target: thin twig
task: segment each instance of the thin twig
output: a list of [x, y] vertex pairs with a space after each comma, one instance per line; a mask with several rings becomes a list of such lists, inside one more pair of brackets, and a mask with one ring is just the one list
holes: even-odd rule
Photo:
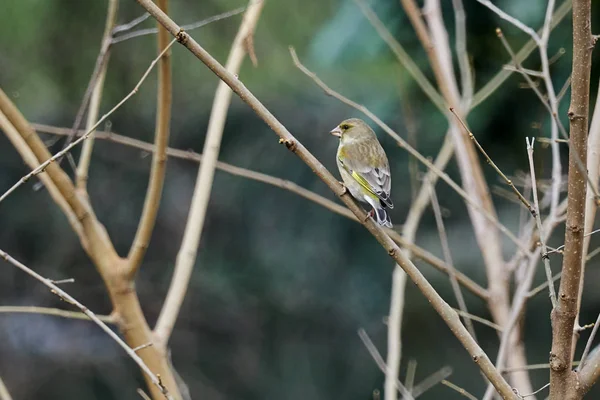
[[166, 399], [172, 399], [172, 397], [167, 389], [161, 382], [159, 377], [153, 373], [139, 356], [114, 332], [90, 310], [48, 279], [43, 277], [2, 250], [0, 248], [0, 257], [10, 264], [16, 267], [42, 283], [50, 289], [52, 293], [57, 295], [62, 300], [75, 306], [90, 319], [94, 322], [120, 346], [124, 349], [126, 353], [130, 356], [148, 377], [159, 389]]
[[592, 344], [593, 341], [597, 333], [597, 331], [600, 325], [600, 314], [599, 314], [593, 326], [593, 328], [589, 338], [587, 342], [583, 353], [580, 361], [580, 365], [578, 369], [582, 368], [585, 364], [586, 359], [589, 354]]
[[[19, 187], [26, 182], [32, 177], [37, 175], [44, 171], [49, 165], [64, 155], [80, 143], [88, 138], [101, 123], [105, 121], [108, 117], [123, 105], [130, 98], [138, 92], [139, 88], [163, 54], [161, 53], [157, 58], [153, 60], [151, 64], [133, 90], [111, 109], [109, 112], [102, 116], [94, 126], [78, 139], [74, 141], [69, 145], [41, 164], [29, 173], [24, 176], [16, 183], [0, 196], [0, 203], [4, 200]], [[163, 53], [165, 53], [178, 39], [173, 39]]]
[[461, 316], [467, 319], [475, 321], [494, 329], [499, 332], [502, 332], [502, 327], [488, 320], [470, 313], [463, 311], [459, 309], [455, 309], [456, 312]]
[[[555, 253], [564, 253], [563, 249], [565, 248], [565, 245], [563, 244], [554, 249], [553, 249], [550, 251], [548, 251], [548, 254]], [[600, 232], [600, 228], [595, 230], [594, 230], [583, 235], [584, 238], [589, 237], [599, 232]]]
[[[432, 208], [433, 209], [437, 228], [446, 264], [451, 268], [451, 273], [449, 274], [451, 286], [461, 312], [468, 315], [468, 312], [465, 300], [455, 275], [455, 270], [452, 258], [450, 247], [446, 233], [441, 210], [435, 190], [433, 188], [430, 193]], [[470, 318], [463, 317], [464, 323], [474, 340], [477, 340], [473, 324]]]
[[143, 400], [152, 400], [140, 387], [139, 389], [138, 387], [137, 392]]
[[[533, 289], [527, 294], [528, 298], [532, 298], [533, 297], [548, 287], [549, 283], [547, 280], [546, 281]], [[552, 277], [552, 281], [553, 283], [557, 281], [561, 277], [562, 273], [560, 272], [558, 273]]]
[[516, 393], [522, 398], [531, 397], [536, 395], [537, 394], [550, 386], [550, 383], [547, 383], [547, 384], [543, 386], [539, 389], [531, 393], [527, 394], [522, 394]]
[[[566, 143], [570, 145], [569, 137], [564, 126], [558, 117], [558, 112], [552, 107], [556, 104], [556, 101], [549, 103], [536, 86], [534, 82], [529, 78], [527, 74], [521, 72], [522, 68], [520, 64], [515, 61], [517, 68], [525, 79], [530, 87], [538, 97], [551, 116], [551, 120], [554, 127], [554, 122], [558, 127], [561, 135], [566, 141]], [[598, 190], [597, 186], [590, 178], [586, 168], [580, 156], [573, 152], [569, 152], [575, 157], [576, 168], [587, 178], [589, 188], [593, 191], [596, 199], [600, 199], [600, 193]], [[515, 55], [513, 50], [500, 29], [496, 29], [497, 34], [505, 48], [511, 57], [515, 60]], [[552, 191], [553, 195], [553, 198], [558, 198], [559, 186], [556, 182], [560, 183], [561, 179], [557, 179], [553, 170], [553, 186], [556, 188]], [[553, 166], [556, 165], [559, 159], [558, 150], [553, 153]], [[558, 137], [553, 133], [551, 145], [557, 145]]]
[[597, 247], [597, 248], [587, 254], [586, 259], [585, 261], [588, 262], [594, 257], [599, 254], [600, 254], [600, 247]]
[[[197, 22], [180, 26], [186, 31], [194, 30], [207, 25], [213, 22], [221, 20], [243, 13], [246, 9], [246, 7], [241, 7], [233, 10], [218, 14]], [[134, 38], [147, 35], [158, 34], [158, 28], [149, 28], [147, 29], [143, 29], [131, 32], [123, 35], [117, 36], [112, 39], [112, 44], [118, 43]], [[260, 1], [265, 1], [263, 0], [257, 0]]]
[[537, 192], [537, 184], [535, 174], [535, 168], [533, 156], [534, 147], [534, 140], [532, 137], [531, 143], [527, 137], [526, 139], [528, 159], [529, 161], [532, 191], [536, 212], [534, 214], [539, 235], [542, 251], [541, 256], [544, 264], [549, 291], [549, 295], [552, 305], [553, 310], [557, 304], [556, 294], [552, 277], [552, 273], [549, 260], [547, 247], [544, 238], [542, 223], [541, 221], [539, 204]]
[[513, 183], [500, 169], [489, 156], [480, 144], [476, 138], [453, 108], [449, 108], [452, 113], [458, 120], [466, 132], [468, 133], [469, 137], [475, 144], [478, 149], [486, 159], [487, 163], [490, 165], [512, 190], [534, 217], [536, 215], [536, 211], [529, 202], [521, 193], [516, 187]]
[[145, 12], [140, 16], [134, 19], [127, 23], [119, 25], [114, 27], [112, 31], [113, 36], [119, 33], [131, 30], [132, 29], [143, 22], [150, 17], [149, 13]]
[[[73, 230], [80, 239], [84, 238], [83, 227], [81, 221], [77, 217], [75, 212], [68, 202], [56, 183], [49, 174], [43, 174], [38, 177], [46, 188], [50, 196], [61, 210], [62, 210]], [[7, 137], [13, 146], [20, 154], [29, 169], [36, 169], [39, 165], [38, 158], [14, 125], [4, 113], [0, 109], [0, 127]], [[65, 129], [66, 135], [70, 134], [70, 129]]]
[[416, 385], [412, 393], [412, 394], [416, 399], [432, 388], [439, 384], [445, 379], [449, 377], [453, 372], [452, 368], [448, 366], [444, 366], [424, 379]]
[[[32, 306], [0, 306], [0, 313], [19, 313], [34, 314], [56, 316], [64, 318], [86, 320], [90, 320], [87, 316], [81, 312], [64, 310], [55, 308]], [[96, 315], [98, 319], [106, 323], [115, 324], [117, 319], [112, 315]]]
[[471, 400], [478, 400], [475, 396], [471, 394], [465, 389], [454, 384], [447, 380], [442, 380], [441, 383], [446, 386], [454, 390], [458, 393], [467, 398]]
[[[516, 371], [527, 370], [534, 370], [549, 369], [551, 364], [547, 363], [542, 363], [540, 364], [532, 364], [518, 367], [504, 368], [503, 368], [499, 371], [504, 374], [507, 373], [511, 373]], [[571, 367], [575, 367], [579, 365], [579, 362], [573, 362]]]
[[[542, 40], [535, 30], [534, 30], [517, 19], [511, 16], [500, 9], [488, 0], [476, 0], [481, 4], [487, 7], [495, 13], [501, 18], [509, 22], [513, 25], [529, 35], [535, 42], [539, 45]], [[552, 2], [554, 0], [549, 0]]]
[[[361, 340], [371, 356], [380, 369], [383, 373], [387, 374], [387, 367], [381, 355], [372, 341], [366, 332], [363, 328], [358, 330], [358, 334]], [[413, 396], [400, 381], [396, 378], [395, 380], [396, 388], [406, 400], [414, 400]]]
[[[472, 109], [478, 106], [499, 88], [511, 75], [512, 71], [501, 69], [498, 73], [475, 94], [471, 106]], [[565, 0], [555, 12], [552, 17], [550, 29], [554, 29], [569, 13], [571, 9], [571, 0]], [[518, 63], [522, 62], [536, 49], [537, 45], [533, 39], [530, 39], [517, 53], [515, 57]], [[537, 34], [541, 35], [543, 31], [539, 30]]]

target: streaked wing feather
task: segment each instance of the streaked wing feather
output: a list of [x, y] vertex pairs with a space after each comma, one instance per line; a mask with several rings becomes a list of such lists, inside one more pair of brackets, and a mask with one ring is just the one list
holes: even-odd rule
[[[363, 187], [375, 195], [390, 208], [393, 208], [393, 204], [390, 198], [391, 182], [390, 172], [387, 157], [378, 142], [375, 146], [369, 146], [367, 151], [364, 147], [361, 149], [361, 144], [357, 144], [353, 146], [344, 146], [344, 151], [340, 156], [340, 160], [346, 169], [355, 179]], [[379, 164], [374, 166], [367, 165], [358, 161], [362, 158], [358, 154], [366, 152], [377, 152], [373, 155], [366, 154], [368, 157], [380, 160]]]

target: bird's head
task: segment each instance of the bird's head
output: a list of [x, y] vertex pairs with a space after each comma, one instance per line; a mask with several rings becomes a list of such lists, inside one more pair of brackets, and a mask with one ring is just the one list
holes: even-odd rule
[[334, 129], [330, 131], [330, 135], [331, 134], [338, 137], [344, 141], [349, 140], [353, 141], [358, 139], [367, 138], [374, 135], [374, 133], [370, 127], [366, 123], [360, 119], [356, 118], [352, 118], [343, 121]]

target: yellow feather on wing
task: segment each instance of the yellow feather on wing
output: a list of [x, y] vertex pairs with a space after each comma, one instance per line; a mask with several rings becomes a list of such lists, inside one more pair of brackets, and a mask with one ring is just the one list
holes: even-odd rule
[[376, 199], [378, 198], [377, 194], [375, 193], [368, 182], [360, 175], [355, 171], [354, 170], [351, 174], [352, 176], [361, 186], [363, 188], [368, 192], [367, 194], [372, 197]]

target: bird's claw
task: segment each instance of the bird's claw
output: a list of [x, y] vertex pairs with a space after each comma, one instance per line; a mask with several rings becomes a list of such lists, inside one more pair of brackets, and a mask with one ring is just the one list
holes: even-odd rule
[[363, 222], [365, 222], [370, 218], [374, 217], [374, 211], [373, 209], [368, 212], [367, 213], [365, 218]]
[[348, 193], [348, 189], [346, 185], [345, 186], [344, 182], [339, 181], [339, 184], [342, 186], [342, 190], [339, 196], [341, 196], [347, 193]]

